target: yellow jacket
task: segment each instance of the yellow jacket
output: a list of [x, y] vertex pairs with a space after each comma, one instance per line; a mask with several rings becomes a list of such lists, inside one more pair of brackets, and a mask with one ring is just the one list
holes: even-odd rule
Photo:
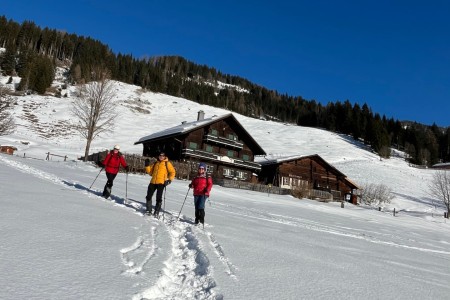
[[171, 162], [168, 161], [167, 156], [165, 159], [161, 161], [157, 160], [154, 164], [145, 167], [145, 171], [151, 176], [152, 176], [150, 183], [157, 184], [164, 184], [166, 180], [170, 180], [172, 181], [175, 177], [176, 172]]

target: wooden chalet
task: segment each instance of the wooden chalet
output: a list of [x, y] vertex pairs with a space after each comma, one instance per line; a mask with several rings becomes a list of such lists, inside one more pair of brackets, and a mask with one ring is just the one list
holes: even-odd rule
[[260, 182], [266, 184], [272, 184], [281, 188], [293, 189], [298, 188], [310, 191], [311, 198], [331, 198], [328, 200], [346, 200], [356, 204], [356, 197], [354, 193], [358, 186], [350, 181], [345, 175], [325, 161], [320, 155], [310, 155], [308, 156], [295, 156], [272, 159], [262, 159], [258, 161], [262, 167], [259, 177]]
[[179, 125], [150, 135], [142, 138], [134, 144], [143, 144], [143, 156], [155, 157], [163, 150], [171, 161], [188, 162], [192, 175], [196, 174], [197, 168], [200, 162], [206, 163], [207, 167], [207, 171], [215, 180], [220, 179], [232, 179], [249, 182], [257, 182], [255, 174], [261, 170], [260, 164], [254, 162], [255, 155], [266, 155], [264, 151], [231, 113], [221, 116], [214, 116], [205, 120], [203, 111], [199, 111], [196, 122], [183, 122]]

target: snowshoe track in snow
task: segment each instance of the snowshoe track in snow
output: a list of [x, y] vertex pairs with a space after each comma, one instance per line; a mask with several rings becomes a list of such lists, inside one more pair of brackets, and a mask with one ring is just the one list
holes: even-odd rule
[[216, 283], [214, 279], [211, 265], [207, 256], [204, 252], [202, 243], [197, 237], [198, 232], [194, 232], [192, 226], [185, 222], [177, 222], [177, 219], [168, 214], [164, 222], [172, 242], [170, 254], [164, 263], [165, 267], [161, 271], [160, 276], [155, 284], [141, 293], [136, 294], [132, 299], [223, 299], [223, 296], [215, 292]]
[[154, 257], [156, 251], [155, 236], [157, 235], [157, 231], [156, 227], [152, 226], [151, 229], [151, 233], [145, 233], [137, 238], [137, 240], [130, 247], [124, 248], [120, 250], [122, 262], [128, 268], [122, 273], [128, 275], [136, 275], [142, 272], [147, 262]]

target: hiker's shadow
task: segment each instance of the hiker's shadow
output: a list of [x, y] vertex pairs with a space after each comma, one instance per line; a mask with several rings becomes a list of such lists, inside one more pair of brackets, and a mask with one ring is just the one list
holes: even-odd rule
[[[133, 209], [139, 212], [144, 213], [145, 211], [145, 203], [133, 199], [127, 198], [128, 199], [111, 194], [108, 200], [114, 201], [114, 202], [125, 206]], [[63, 183], [68, 186], [73, 187], [80, 190], [85, 191], [92, 194], [102, 198], [103, 199], [105, 199], [102, 192], [98, 191], [91, 190], [91, 189], [85, 186], [78, 183], [73, 183], [63, 180]]]

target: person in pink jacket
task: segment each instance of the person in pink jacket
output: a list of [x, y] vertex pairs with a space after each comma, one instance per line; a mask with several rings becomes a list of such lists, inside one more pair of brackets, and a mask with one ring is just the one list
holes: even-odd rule
[[213, 184], [212, 182], [212, 178], [207, 175], [206, 168], [206, 163], [200, 163], [198, 168], [198, 172], [196, 177], [192, 181], [188, 186], [193, 189], [194, 200], [195, 210], [195, 222], [196, 224], [200, 223], [204, 224], [205, 210], [205, 203], [210, 194], [211, 189]]
[[119, 152], [120, 148], [120, 145], [115, 145], [113, 149], [106, 156], [103, 162], [102, 162], [104, 167], [107, 178], [107, 182], [104, 188], [103, 195], [106, 199], [109, 198], [113, 184], [114, 179], [119, 171], [121, 165], [128, 172], [129, 168], [125, 160], [123, 155]]

